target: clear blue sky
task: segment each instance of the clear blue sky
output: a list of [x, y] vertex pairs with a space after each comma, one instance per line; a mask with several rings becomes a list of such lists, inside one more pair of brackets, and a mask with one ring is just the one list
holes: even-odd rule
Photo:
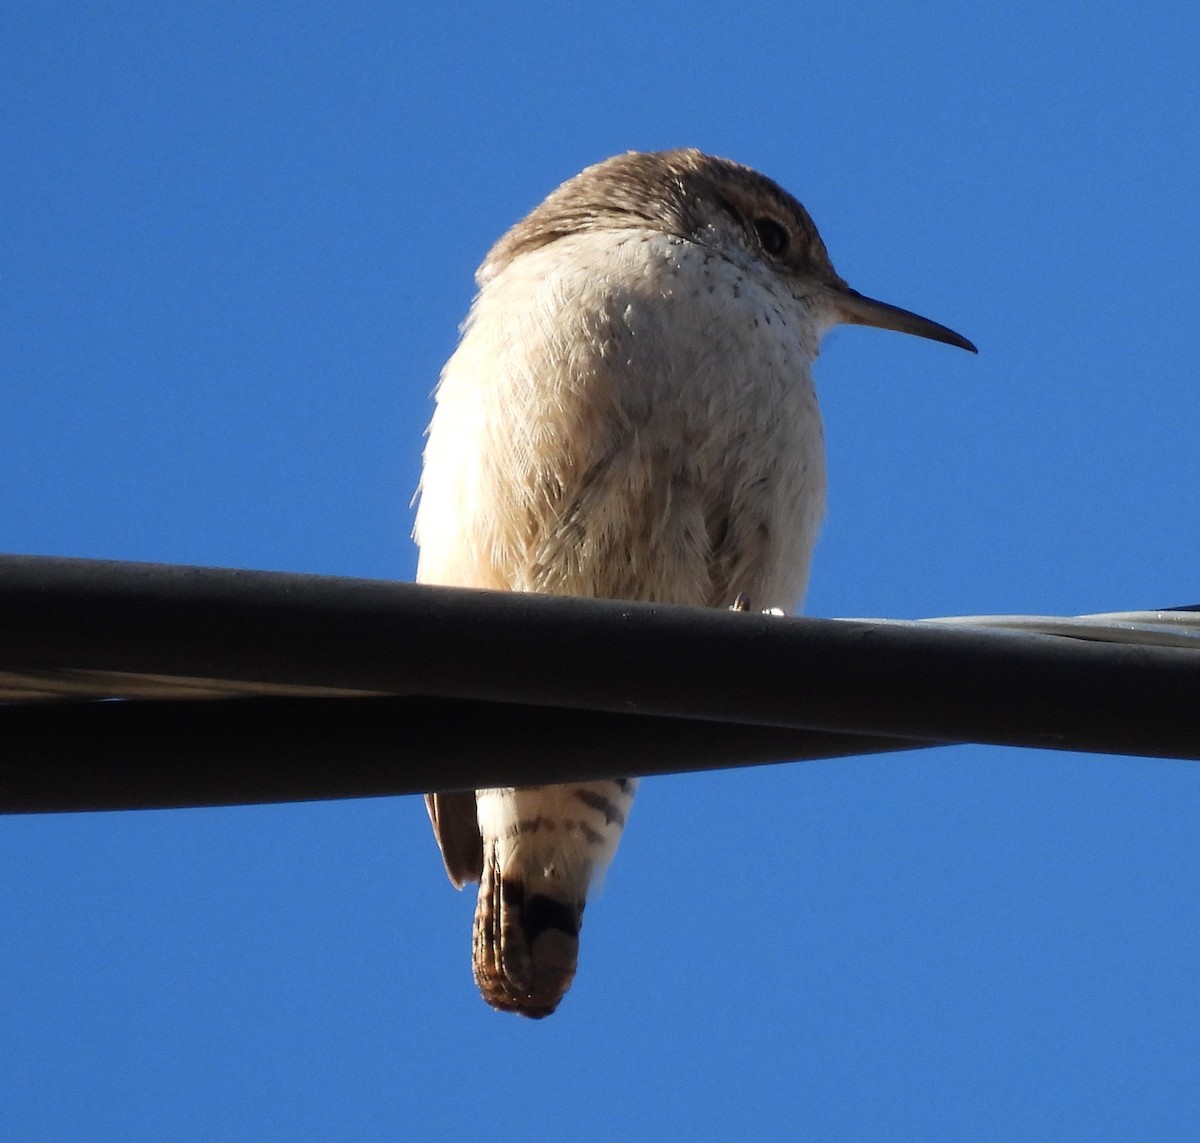
[[[634, 6], [10, 4], [0, 20], [0, 497], [0, 551], [411, 578], [410, 506], [431, 390], [471, 298], [473, 269], [493, 239], [567, 175], [621, 149], [693, 145], [758, 166], [804, 200], [851, 284], [953, 326], [978, 342], [980, 357], [894, 334], [846, 328], [829, 337], [817, 371], [829, 442], [831, 501], [807, 603], [810, 614], [907, 617], [994, 612], [1079, 613], [1200, 601], [1200, 400], [1194, 347], [1200, 255], [1200, 16], [1194, 4], [741, 4], [694, 2]], [[471, 901], [446, 882], [419, 800], [0, 820], [0, 1134], [12, 1140], [540, 1139], [1193, 1140], [1200, 1120], [1200, 769], [1191, 763], [968, 749], [659, 779], [645, 784], [603, 897], [589, 909], [580, 978], [558, 1015], [536, 1025], [492, 1013], [476, 996], [468, 966]]]

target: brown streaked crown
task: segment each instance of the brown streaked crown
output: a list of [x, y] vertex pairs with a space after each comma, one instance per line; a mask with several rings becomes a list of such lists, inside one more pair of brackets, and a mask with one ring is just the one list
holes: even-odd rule
[[710, 235], [715, 212], [724, 212], [742, 229], [747, 246], [782, 273], [810, 275], [834, 285], [841, 285], [814, 224], [804, 207], [777, 183], [746, 166], [692, 149], [680, 149], [654, 152], [628, 152], [593, 165], [561, 185], [495, 244], [478, 273], [481, 285], [520, 254], [539, 249], [567, 235], [591, 230], [652, 229], [702, 243]]

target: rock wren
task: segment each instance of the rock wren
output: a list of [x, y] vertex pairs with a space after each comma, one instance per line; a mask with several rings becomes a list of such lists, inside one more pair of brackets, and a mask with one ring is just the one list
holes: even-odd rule
[[[620, 155], [588, 168], [561, 186], [497, 242], [476, 274], [479, 289], [456, 350], [442, 372], [425, 453], [415, 534], [420, 549], [418, 581], [433, 584], [724, 607], [747, 595], [755, 608], [795, 609], [802, 599], [825, 498], [823, 431], [811, 374], [822, 336], [837, 323], [868, 325], [917, 335], [974, 351], [972, 343], [944, 326], [855, 292], [837, 275], [806, 209], [777, 184], [748, 167], [688, 149]], [[552, 1013], [573, 979], [588, 885], [613, 857], [636, 784], [631, 780], [428, 795], [429, 813], [452, 883], [481, 880], [474, 927], [473, 973], [486, 1001], [537, 1018]]]

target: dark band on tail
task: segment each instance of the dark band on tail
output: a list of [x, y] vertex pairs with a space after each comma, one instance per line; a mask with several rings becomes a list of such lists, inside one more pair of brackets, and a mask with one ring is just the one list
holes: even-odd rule
[[559, 900], [540, 893], [527, 897], [523, 883], [515, 879], [503, 879], [494, 861], [485, 866], [476, 916], [473, 964], [475, 979], [485, 1000], [494, 1007], [539, 1019], [553, 1012], [574, 979], [578, 954], [578, 936], [585, 902]]
[[573, 791], [574, 797], [591, 809], [603, 814], [606, 825], [617, 823], [622, 829], [625, 824], [625, 815], [619, 807], [610, 799], [592, 790], [580, 786]]

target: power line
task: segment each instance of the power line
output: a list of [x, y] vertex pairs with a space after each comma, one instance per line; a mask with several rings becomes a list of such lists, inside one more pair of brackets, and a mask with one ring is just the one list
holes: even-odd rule
[[9, 704], [0, 708], [0, 810], [92, 809], [356, 796], [682, 770], [958, 742], [971, 742], [1200, 759], [1200, 654], [1185, 647], [1127, 645], [958, 625], [774, 617], [715, 610], [450, 589], [374, 580], [36, 557], [0, 557], [0, 687]]

